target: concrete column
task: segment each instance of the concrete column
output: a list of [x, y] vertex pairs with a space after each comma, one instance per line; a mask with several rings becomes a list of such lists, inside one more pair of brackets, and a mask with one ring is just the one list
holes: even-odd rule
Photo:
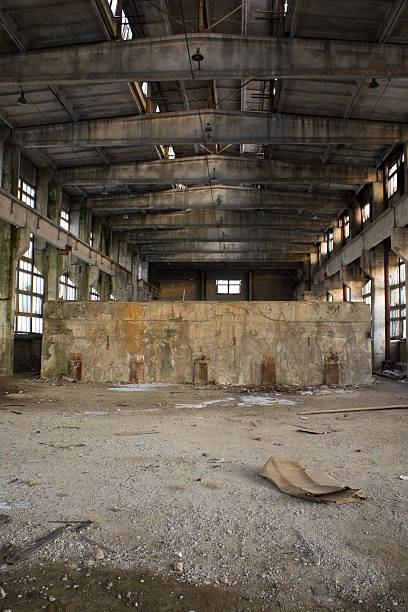
[[85, 207], [81, 207], [80, 210], [79, 233], [79, 238], [85, 242], [89, 243], [92, 229], [92, 214], [91, 210]]
[[70, 277], [77, 287], [77, 301], [88, 301], [89, 297], [88, 270], [89, 266], [80, 260], [79, 262], [70, 265], [69, 267]]
[[26, 228], [18, 229], [5, 222], [0, 220], [0, 247], [1, 251], [0, 264], [0, 375], [9, 375], [13, 373], [14, 324], [15, 300], [16, 266], [17, 261], [29, 247], [30, 233]]
[[[0, 221], [0, 343], [0, 375], [9, 375], [13, 373], [14, 318], [15, 282], [15, 276], [16, 262], [22, 236], [26, 241], [27, 233], [23, 230], [19, 230], [4, 221]], [[2, 178], [2, 187], [16, 197], [18, 193], [18, 183], [20, 164], [20, 149], [13, 144], [5, 144], [3, 149]]]
[[[372, 192], [373, 196], [372, 201], [372, 215], [371, 215], [373, 219], [377, 218], [384, 210], [384, 204], [385, 206], [384, 197], [384, 185], [383, 180], [373, 182], [372, 187]], [[382, 176], [383, 172], [380, 172], [381, 177]]]
[[380, 244], [371, 251], [364, 251], [361, 257], [360, 264], [365, 274], [371, 278], [372, 282], [372, 340], [373, 370], [381, 369], [385, 354], [386, 341], [385, 334], [385, 287], [384, 264], [384, 245]]
[[333, 297], [333, 302], [343, 302], [343, 282], [339, 277], [333, 276], [325, 279], [324, 284], [325, 293], [329, 292]]
[[17, 197], [18, 193], [18, 182], [20, 170], [20, 148], [13, 144], [8, 143], [4, 145], [3, 152], [2, 181], [2, 188]]
[[109, 301], [110, 297], [112, 293], [112, 277], [107, 274], [101, 271], [100, 276], [100, 282], [99, 289], [101, 300], [102, 301]]
[[[58, 299], [58, 282], [66, 263], [63, 256], [57, 254], [57, 249], [52, 245], [48, 244], [46, 251], [46, 264], [44, 274], [45, 283], [44, 298], [51, 301]], [[62, 199], [62, 186], [54, 183], [48, 183], [47, 216], [52, 219], [55, 223], [59, 223], [59, 219]]]
[[353, 239], [361, 230], [362, 228], [362, 221], [361, 206], [359, 202], [355, 201], [352, 206], [350, 210], [350, 225], [351, 235]]
[[101, 249], [101, 245], [102, 227], [103, 221], [101, 217], [95, 216], [93, 219], [93, 247], [97, 250], [103, 250]]
[[202, 301], [206, 301], [206, 273], [204, 270], [200, 272], [200, 300]]

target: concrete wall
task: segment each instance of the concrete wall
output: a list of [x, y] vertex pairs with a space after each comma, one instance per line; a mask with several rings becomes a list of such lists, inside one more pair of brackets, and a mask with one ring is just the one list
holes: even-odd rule
[[328, 356], [337, 354], [340, 364], [340, 384], [363, 383], [368, 382], [371, 374], [370, 325], [370, 306], [358, 303], [268, 302], [163, 302], [124, 303], [114, 302], [76, 303], [50, 302], [45, 305], [45, 320], [42, 353], [42, 377], [55, 377], [68, 370], [71, 353], [80, 354], [82, 361], [82, 380], [128, 382], [131, 377], [132, 364], [142, 364], [145, 382], [191, 382], [193, 378], [194, 360], [206, 357], [209, 381], [230, 384], [261, 384], [261, 367], [264, 356], [273, 356], [276, 362], [276, 382], [292, 384], [322, 384], [325, 380], [325, 362]]

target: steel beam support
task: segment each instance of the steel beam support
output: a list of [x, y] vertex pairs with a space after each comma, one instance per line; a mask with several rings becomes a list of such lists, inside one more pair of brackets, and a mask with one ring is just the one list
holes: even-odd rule
[[210, 171], [210, 178], [213, 183], [237, 184], [248, 183], [320, 183], [359, 184], [377, 181], [377, 169], [364, 166], [352, 166], [329, 164], [325, 165], [283, 161], [221, 156], [214, 155], [208, 159], [203, 156], [124, 164], [112, 165], [108, 167], [77, 167], [58, 170], [55, 175], [55, 182], [69, 185], [118, 184], [122, 183], [133, 184], [204, 184], [208, 183], [208, 162]]
[[[194, 72], [194, 79], [205, 80], [228, 78], [266, 80], [275, 78], [332, 79], [383, 78], [408, 78], [408, 58], [403, 45], [390, 44], [383, 46], [373, 43], [301, 38], [264, 38], [222, 34], [195, 33], [188, 35], [190, 49], [200, 47], [204, 59]], [[0, 84], [72, 83], [126, 81], [160, 81], [191, 80], [190, 63], [186, 53], [184, 34], [166, 37], [136, 39], [129, 41], [115, 41], [34, 51], [5, 55], [0, 58]]]
[[[16, 142], [27, 148], [51, 147], [76, 146], [140, 146], [166, 144], [178, 145], [187, 144], [202, 144], [203, 138], [201, 124], [206, 124], [205, 145], [221, 143], [238, 144], [252, 143], [261, 144], [336, 144], [365, 143], [396, 144], [408, 141], [408, 125], [400, 123], [294, 115], [214, 110], [209, 109], [201, 112], [187, 111], [82, 121], [75, 123], [63, 123], [16, 129], [15, 134]], [[75, 121], [79, 118], [67, 106], [66, 101], [62, 101], [64, 108], [68, 109]], [[61, 102], [61, 91], [56, 94]]]
[[88, 244], [75, 236], [64, 230], [50, 219], [36, 210], [28, 206], [2, 189], [0, 189], [0, 219], [7, 222], [16, 227], [21, 228], [28, 228], [34, 235], [44, 239], [49, 244], [63, 250], [68, 250], [79, 259], [90, 265], [97, 265], [104, 272], [110, 275], [117, 275], [127, 280], [131, 274], [131, 271], [121, 266], [101, 252], [94, 249]]

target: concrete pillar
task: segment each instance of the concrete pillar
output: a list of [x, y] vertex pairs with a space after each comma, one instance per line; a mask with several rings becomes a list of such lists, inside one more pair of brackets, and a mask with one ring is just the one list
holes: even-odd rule
[[18, 193], [18, 182], [20, 170], [20, 148], [13, 144], [8, 143], [4, 145], [3, 152], [2, 179], [2, 188], [17, 197]]
[[[373, 219], [377, 218], [384, 210], [385, 203], [384, 202], [384, 184], [382, 178], [378, 181], [377, 181], [372, 184], [372, 192], [373, 196], [372, 200], [371, 215]], [[380, 172], [381, 178], [384, 173]]]
[[93, 219], [93, 247], [97, 250], [102, 250], [101, 245], [102, 227], [103, 221], [101, 217], [95, 216]]
[[92, 214], [91, 210], [83, 206], [80, 209], [79, 235], [79, 238], [85, 242], [89, 243], [92, 230]]
[[[51, 301], [58, 299], [58, 286], [59, 278], [67, 264], [66, 256], [59, 255], [55, 246], [48, 244], [46, 251], [46, 263], [44, 277], [45, 282], [44, 299]], [[62, 186], [54, 183], [48, 183], [47, 216], [56, 223], [59, 223], [59, 219], [62, 199]]]
[[[27, 234], [24, 230], [19, 230], [4, 221], [0, 221], [0, 343], [0, 375], [8, 375], [13, 373], [14, 318], [15, 283], [16, 265], [17, 256], [20, 249], [22, 237], [26, 242]], [[3, 148], [2, 179], [2, 187], [16, 197], [18, 193], [18, 182], [20, 166], [20, 149], [13, 144], [5, 144]]]
[[26, 228], [20, 229], [16, 228], [5, 222], [0, 220], [0, 247], [1, 251], [0, 264], [0, 375], [9, 375], [13, 373], [14, 324], [15, 300], [16, 266], [17, 261], [29, 247], [30, 233]]
[[204, 270], [200, 272], [200, 300], [202, 301], [206, 301], [206, 270], [205, 272]]
[[385, 354], [386, 343], [385, 330], [386, 323], [385, 312], [385, 286], [384, 263], [384, 245], [381, 244], [370, 251], [364, 251], [360, 260], [360, 264], [365, 274], [371, 278], [372, 282], [372, 344], [373, 370], [381, 369]]
[[333, 296], [333, 302], [343, 302], [343, 282], [337, 275], [324, 279], [324, 288], [327, 295], [327, 291]]
[[112, 293], [112, 277], [104, 272], [100, 272], [100, 277], [99, 290], [101, 301], [109, 301], [110, 297]]
[[89, 297], [88, 270], [89, 266], [85, 263], [81, 261], [77, 261], [76, 263], [71, 263], [69, 267], [69, 272], [71, 280], [76, 284], [77, 288], [77, 301], [88, 301]]

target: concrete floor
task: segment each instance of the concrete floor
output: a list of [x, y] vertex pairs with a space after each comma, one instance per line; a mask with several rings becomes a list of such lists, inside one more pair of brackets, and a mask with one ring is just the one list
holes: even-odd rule
[[[70, 529], [19, 566], [0, 569], [0, 582], [7, 594], [0, 607], [13, 610], [117, 610], [137, 604], [140, 610], [170, 610], [203, 612], [209, 610], [408, 610], [406, 547], [408, 483], [398, 477], [408, 473], [406, 458], [407, 411], [401, 410], [298, 416], [302, 411], [408, 403], [408, 384], [377, 378], [370, 387], [324, 388], [297, 390], [286, 388], [267, 393], [263, 390], [179, 385], [109, 391], [109, 385], [61, 383], [17, 376], [0, 379], [0, 513], [11, 515], [11, 523], [0, 526], [0, 546], [11, 541], [15, 547], [32, 541], [60, 525], [53, 521], [92, 520], [93, 524], [79, 535]], [[319, 465], [343, 483], [364, 489], [367, 499], [353, 505], [329, 506], [289, 497], [256, 474], [271, 455], [298, 460], [303, 466]], [[321, 436], [296, 431], [299, 425], [331, 431]], [[104, 550], [105, 558], [94, 563], [91, 553], [97, 544]], [[183, 563], [182, 571], [175, 571], [175, 563]]]

